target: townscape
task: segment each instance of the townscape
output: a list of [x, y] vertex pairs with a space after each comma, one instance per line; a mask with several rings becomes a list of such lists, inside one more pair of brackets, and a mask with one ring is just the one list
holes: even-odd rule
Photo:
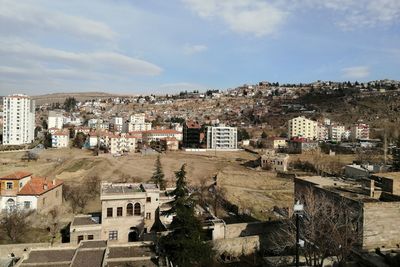
[[[247, 263], [280, 266], [294, 261], [295, 234], [290, 224], [296, 211], [295, 201], [306, 206], [301, 211], [310, 221], [303, 222], [300, 238], [304, 240], [302, 262], [367, 262], [372, 265], [377, 261], [388, 266], [398, 258], [394, 253], [399, 247], [399, 229], [395, 223], [400, 217], [400, 187], [398, 133], [391, 128], [389, 118], [387, 128], [377, 128], [374, 118], [358, 119], [352, 122], [333, 121], [319, 107], [311, 108], [291, 102], [314, 92], [315, 85], [292, 85], [292, 89], [272, 83], [261, 82], [253, 86], [242, 86], [232, 90], [145, 97], [116, 96], [98, 97], [76, 94], [72, 96], [31, 96], [16, 94], [3, 97], [2, 113], [3, 133], [1, 178], [2, 240], [4, 247], [2, 258], [21, 266], [38, 266], [47, 262], [68, 266], [126, 266], [166, 266], [189, 260], [190, 250], [183, 253], [181, 245], [173, 243], [163, 248], [163, 242], [173, 242], [169, 237], [178, 223], [186, 223], [177, 219], [181, 201], [187, 201], [197, 226], [187, 225], [194, 236], [199, 233], [204, 241], [192, 244], [203, 256], [219, 264]], [[367, 86], [345, 83], [355, 89], [352, 97], [362, 98], [395, 96], [399, 89], [396, 82], [378, 81]], [[289, 119], [282, 124], [262, 119], [278, 115], [277, 102], [282, 116]], [[339, 90], [336, 86], [319, 89], [328, 96]], [[313, 222], [324, 227], [321, 232], [314, 230]], [[180, 256], [169, 250], [168, 246], [179, 249]], [[129, 168], [120, 169], [124, 165], [133, 165]], [[214, 110], [207, 116], [206, 110]]]
[[400, 267], [400, 0], [149, 0], [143, 1], [121, 0], [0, 0], [0, 267]]

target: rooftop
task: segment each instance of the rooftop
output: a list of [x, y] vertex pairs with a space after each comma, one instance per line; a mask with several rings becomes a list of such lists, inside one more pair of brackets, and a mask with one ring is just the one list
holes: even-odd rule
[[387, 172], [385, 173], [377, 173], [373, 175], [380, 177], [390, 178], [394, 180], [400, 180], [400, 172]]
[[80, 215], [76, 216], [75, 216], [72, 222], [71, 226], [77, 226], [88, 225], [92, 225], [99, 224], [89, 215], [84, 215], [78, 216]]
[[2, 177], [0, 177], [0, 180], [19, 180], [32, 175], [32, 173], [23, 171], [18, 171], [11, 174], [6, 175]]
[[32, 177], [22, 188], [18, 193], [18, 195], [40, 195], [55, 188], [60, 185], [64, 182], [60, 180], [56, 180], [56, 179], [51, 181], [41, 177]]

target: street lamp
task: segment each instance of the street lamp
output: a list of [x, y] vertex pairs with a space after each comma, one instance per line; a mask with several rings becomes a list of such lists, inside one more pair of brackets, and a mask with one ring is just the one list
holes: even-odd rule
[[299, 225], [299, 219], [303, 212], [304, 208], [303, 204], [300, 204], [299, 200], [295, 203], [294, 208], [294, 213], [296, 216], [296, 267], [299, 267], [299, 248], [300, 242]]

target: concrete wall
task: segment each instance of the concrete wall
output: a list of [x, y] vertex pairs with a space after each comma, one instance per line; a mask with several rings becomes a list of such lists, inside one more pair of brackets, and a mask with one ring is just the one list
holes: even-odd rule
[[89, 235], [93, 235], [93, 240], [96, 240], [101, 239], [101, 226], [102, 225], [99, 224], [95, 225], [78, 226], [72, 227], [71, 225], [70, 236], [70, 244], [78, 244], [78, 236], [83, 236], [83, 240], [89, 240], [88, 237]]
[[380, 202], [376, 203], [364, 203], [364, 212], [363, 225], [364, 229], [363, 238], [363, 248], [368, 249], [373, 249], [379, 247], [391, 248], [395, 248], [400, 245], [400, 202]]

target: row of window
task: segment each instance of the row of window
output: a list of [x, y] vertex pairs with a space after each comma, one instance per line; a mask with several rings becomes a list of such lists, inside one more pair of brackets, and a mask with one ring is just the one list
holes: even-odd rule
[[[141, 207], [140, 203], [136, 203], [133, 205], [132, 203], [128, 203], [126, 207], [126, 216], [131, 216], [135, 215], [140, 216], [141, 214]], [[116, 210], [116, 216], [119, 217], [123, 216], [123, 207], [117, 207]], [[112, 208], [107, 208], [107, 217], [113, 217], [114, 208], [110, 207]]]

